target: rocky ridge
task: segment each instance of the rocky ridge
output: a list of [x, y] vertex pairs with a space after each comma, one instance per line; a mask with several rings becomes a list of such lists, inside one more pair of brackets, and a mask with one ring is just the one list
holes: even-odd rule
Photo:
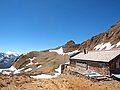
[[65, 53], [66, 52], [70, 52], [76, 50], [81, 50], [85, 49], [90, 50], [95, 50], [95, 48], [97, 45], [104, 44], [102, 45], [107, 44], [106, 47], [102, 48], [103, 51], [107, 46], [111, 47], [109, 46], [114, 46], [109, 49], [116, 48], [120, 48], [120, 22], [117, 23], [116, 24], [111, 26], [108, 30], [109, 31], [103, 32], [105, 33], [101, 33], [98, 35], [94, 36], [90, 39], [87, 40], [80, 44], [75, 44], [75, 42], [71, 40], [66, 43], [66, 44], [62, 46]]

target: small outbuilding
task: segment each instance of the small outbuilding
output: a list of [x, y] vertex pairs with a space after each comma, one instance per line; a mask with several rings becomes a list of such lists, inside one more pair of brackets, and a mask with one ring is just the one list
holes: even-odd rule
[[87, 52], [83, 53], [85, 52], [81, 53], [76, 54], [78, 55], [71, 56], [70, 61], [70, 65], [75, 68], [75, 71], [79, 73], [83, 74], [87, 71], [92, 71], [100, 74], [104, 76], [111, 76], [113, 74], [120, 74], [120, 49], [113, 49], [115, 50], [110, 50], [104, 51], [106, 50], [100, 51], [90, 51], [86, 53]]

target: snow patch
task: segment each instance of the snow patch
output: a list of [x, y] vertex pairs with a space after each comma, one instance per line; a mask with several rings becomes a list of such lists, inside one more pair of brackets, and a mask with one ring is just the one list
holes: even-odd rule
[[13, 74], [17, 74], [21, 73], [21, 71], [25, 68], [20, 68], [22, 69], [16, 69], [13, 73]]
[[65, 62], [67, 63], [63, 63], [66, 64], [70, 64], [70, 62]]
[[111, 45], [111, 43], [109, 42], [107, 43], [105, 43], [103, 47], [106, 47], [105, 50], [109, 50], [113, 48], [115, 45]]
[[33, 65], [35, 63], [31, 62], [30, 63], [25, 66], [28, 66]]
[[77, 50], [70, 52], [64, 54], [71, 55], [75, 53], [80, 52]]
[[3, 71], [2, 74], [5, 75], [10, 75], [11, 73], [11, 71]]
[[7, 71], [15, 71], [17, 69], [15, 67], [11, 66], [10, 68], [0, 69], [0, 72]]
[[30, 76], [30, 77], [38, 79], [40, 78], [51, 79], [49, 78], [54, 78], [60, 75], [61, 73], [61, 64], [56, 70], [55, 68], [55, 72], [54, 75], [42, 74], [34, 76]]
[[16, 74], [21, 73], [19, 72], [25, 68], [17, 69], [13, 66], [9, 67], [11, 68], [1, 69], [0, 68], [0, 73], [9, 75], [13, 73], [14, 74]]
[[36, 65], [40, 63], [37, 62], [33, 64], [35, 64]]
[[29, 68], [24, 71], [27, 72], [28, 72], [32, 70], [32, 68]]
[[33, 61], [36, 57], [31, 58], [33, 59], [29, 58], [30, 61]]
[[10, 66], [12, 67], [8, 68], [10, 71], [14, 71], [17, 70], [14, 66]]
[[43, 66], [41, 65], [40, 65], [36, 68], [41, 68]]
[[54, 76], [45, 74], [40, 74], [42, 75], [30, 76], [30, 77], [38, 79], [41, 78], [47, 79], [54, 78]]
[[36, 58], [34, 56], [32, 59], [30, 58], [29, 57], [30, 63], [29, 63], [25, 66], [33, 65], [35, 63], [31, 62]]
[[62, 47], [56, 50], [49, 50], [49, 52], [55, 52], [61, 55], [62, 55], [66, 54], [63, 52], [63, 48]]
[[61, 55], [66, 55], [64, 54], [68, 55], [71, 55], [80, 51], [76, 50], [71, 52], [65, 53], [63, 52], [63, 48], [62, 47], [56, 50], [49, 50], [49, 52], [56, 52]]
[[109, 50], [113, 48], [114, 46], [115, 48], [115, 45], [111, 45], [111, 43], [109, 41], [108, 43], [104, 43], [103, 45], [103, 43], [99, 44], [93, 48], [96, 50], [103, 50], [105, 47], [105, 50]]
[[119, 47], [120, 45], [120, 40], [116, 45], [116, 47]]
[[99, 50], [104, 44], [102, 43], [94, 47], [95, 50]]

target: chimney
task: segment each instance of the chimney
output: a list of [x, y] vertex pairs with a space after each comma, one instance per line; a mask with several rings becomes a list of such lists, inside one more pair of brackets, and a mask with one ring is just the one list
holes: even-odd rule
[[83, 50], [84, 54], [87, 54], [88, 53], [86, 49]]

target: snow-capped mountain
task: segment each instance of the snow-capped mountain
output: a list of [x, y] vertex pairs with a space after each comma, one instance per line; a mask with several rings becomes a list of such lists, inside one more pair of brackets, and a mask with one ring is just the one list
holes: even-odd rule
[[13, 53], [9, 51], [10, 52], [4, 53], [0, 53], [0, 68], [7, 68], [11, 66], [17, 58], [19, 55], [16, 53], [15, 52]]
[[15, 52], [9, 51], [5, 54], [11, 55], [11, 54], [15, 56], [19, 56], [19, 54]]

